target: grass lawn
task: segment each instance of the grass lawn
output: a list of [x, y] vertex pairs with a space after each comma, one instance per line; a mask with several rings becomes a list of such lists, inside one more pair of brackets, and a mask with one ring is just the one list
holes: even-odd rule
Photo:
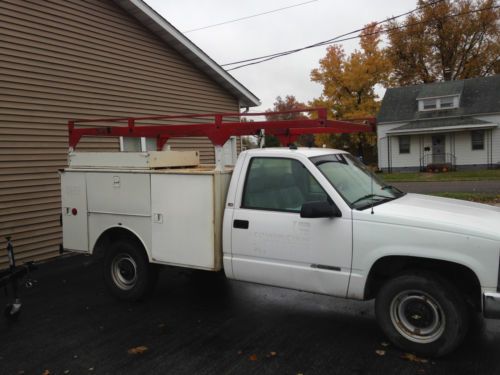
[[500, 169], [495, 169], [493, 170], [461, 171], [438, 173], [426, 173], [422, 172], [402, 173], [385, 173], [377, 175], [387, 182], [402, 182], [425, 181], [466, 181], [489, 180], [500, 180]]
[[445, 192], [443, 193], [434, 193], [429, 195], [431, 195], [449, 198], [459, 199], [476, 202], [482, 203], [495, 204], [500, 204], [500, 194], [478, 193], [472, 193], [450, 192]]

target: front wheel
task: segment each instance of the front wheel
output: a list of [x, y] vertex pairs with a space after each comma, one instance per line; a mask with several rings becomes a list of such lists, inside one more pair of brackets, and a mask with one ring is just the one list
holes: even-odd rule
[[465, 301], [456, 288], [447, 281], [434, 274], [416, 272], [394, 278], [385, 283], [380, 290], [376, 298], [375, 307], [377, 319], [381, 328], [390, 340], [401, 349], [426, 356], [437, 357], [445, 355], [455, 349], [462, 341], [467, 331], [468, 325], [468, 315]]
[[117, 241], [110, 246], [109, 250], [104, 259], [104, 280], [112, 294], [120, 299], [130, 301], [134, 301], [142, 298], [150, 291], [157, 281], [157, 270], [155, 266], [151, 265], [143, 249], [133, 242], [125, 241]]

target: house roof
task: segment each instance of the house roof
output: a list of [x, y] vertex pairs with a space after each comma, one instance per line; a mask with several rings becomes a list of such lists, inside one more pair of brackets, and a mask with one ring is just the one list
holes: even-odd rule
[[429, 84], [421, 85], [419, 92], [416, 99], [432, 98], [439, 97], [454, 95], [461, 95], [464, 87], [464, 80], [458, 81], [450, 81], [438, 84]]
[[494, 128], [498, 126], [498, 124], [471, 117], [460, 117], [456, 118], [430, 119], [425, 119], [412, 121], [396, 128], [392, 129], [386, 133], [392, 135], [405, 134], [417, 134], [422, 133], [459, 131], [479, 129], [483, 129]]
[[[385, 94], [377, 118], [378, 123], [400, 122], [447, 117], [468, 117], [481, 114], [496, 113], [500, 113], [500, 75], [470, 79], [458, 81], [450, 81], [393, 88], [388, 89]], [[460, 95], [460, 102], [458, 108], [429, 111], [418, 111], [418, 99], [434, 97], [448, 96], [449, 95]]]
[[147, 4], [142, 0], [112, 0], [175, 50], [229, 92], [239, 99], [241, 106], [248, 107], [257, 106], [261, 104], [259, 99], [250, 91], [227, 72], [191, 41]]

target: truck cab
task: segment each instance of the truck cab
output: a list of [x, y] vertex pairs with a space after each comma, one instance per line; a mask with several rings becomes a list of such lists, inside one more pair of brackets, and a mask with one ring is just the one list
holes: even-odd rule
[[[238, 280], [249, 281], [344, 297], [347, 296], [351, 268], [353, 244], [352, 210], [347, 201], [343, 199], [341, 190], [337, 190], [328, 180], [327, 159], [334, 157], [336, 166], [341, 168], [357, 162], [350, 154], [321, 149], [282, 149], [253, 150], [242, 154], [235, 168], [225, 207], [224, 228], [231, 232], [224, 237], [224, 264], [227, 276]], [[359, 191], [360, 196], [370, 193], [370, 183], [367, 191]], [[385, 195], [392, 199], [395, 195], [389, 190]], [[308, 216], [305, 212], [308, 208], [314, 211]]]

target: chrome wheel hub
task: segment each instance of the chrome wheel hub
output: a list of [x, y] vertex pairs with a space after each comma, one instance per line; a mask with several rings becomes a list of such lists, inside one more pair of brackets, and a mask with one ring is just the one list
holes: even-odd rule
[[446, 323], [443, 311], [439, 303], [433, 298], [425, 292], [416, 290], [400, 292], [392, 301], [390, 307], [390, 315], [392, 323], [398, 332], [404, 337], [411, 341], [424, 344], [433, 342], [440, 338], [445, 329]]
[[112, 278], [116, 286], [123, 290], [129, 290], [133, 288], [137, 282], [137, 265], [134, 259], [130, 255], [126, 254], [118, 254], [113, 260], [111, 266], [111, 272]]

